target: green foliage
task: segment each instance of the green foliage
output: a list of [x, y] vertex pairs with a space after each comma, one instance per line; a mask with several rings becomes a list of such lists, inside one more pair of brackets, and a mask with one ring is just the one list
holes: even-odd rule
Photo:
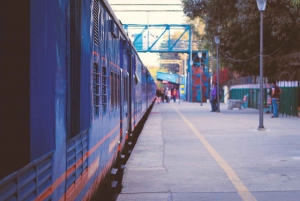
[[292, 3], [294, 7], [298, 7], [300, 4], [300, 0], [291, 0]]
[[[192, 19], [199, 17], [203, 19], [206, 25], [205, 30], [205, 39], [209, 47], [214, 47], [210, 51], [215, 49], [213, 37], [219, 35], [221, 39], [220, 50], [221, 64], [230, 67], [231, 70], [238, 72], [241, 76], [252, 75], [259, 75], [259, 58], [260, 32], [260, 14], [255, 0], [228, 0], [224, 1], [216, 0], [182, 0], [185, 14]], [[264, 72], [266, 76], [271, 77], [274, 75], [281, 64], [278, 61], [281, 56], [294, 52], [300, 51], [299, 41], [300, 43], [300, 12], [292, 3], [299, 5], [299, 0], [267, 0], [267, 4], [265, 12], [263, 12], [264, 19], [263, 36], [264, 36], [263, 43], [265, 57], [264, 58]]]

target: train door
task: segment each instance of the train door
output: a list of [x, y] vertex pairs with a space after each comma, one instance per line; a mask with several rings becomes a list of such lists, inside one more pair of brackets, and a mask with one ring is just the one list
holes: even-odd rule
[[127, 122], [130, 122], [128, 118], [130, 115], [128, 114], [129, 110], [128, 97], [128, 75], [127, 70], [123, 69], [121, 69], [119, 85], [120, 85], [120, 106], [120, 140], [121, 144], [120, 147], [123, 148], [124, 146], [125, 140], [129, 130], [129, 123]]
[[127, 136], [129, 132], [130, 128], [130, 112], [129, 92], [129, 76], [128, 72], [124, 72], [123, 77], [123, 84], [124, 90], [123, 88], [124, 99], [124, 103], [123, 101], [124, 107], [124, 114], [123, 114], [126, 124], [126, 126], [124, 123], [125, 129], [124, 127], [125, 133], [126, 137]]
[[[121, 39], [121, 44], [120, 42], [121, 48], [121, 53], [120, 60], [121, 58], [120, 66], [122, 70], [121, 75], [121, 79], [120, 83], [121, 87], [121, 103], [120, 120], [122, 128], [122, 134], [121, 143], [124, 143], [127, 138], [130, 131], [130, 123], [131, 111], [130, 102], [129, 98], [131, 97], [129, 93], [129, 87], [130, 89], [129, 80], [129, 74], [131, 66], [131, 54], [130, 47], [126, 39]], [[120, 146], [124, 147], [124, 145], [123, 144]]]
[[149, 93], [150, 89], [149, 91], [149, 85], [148, 81], [149, 77], [149, 73], [147, 69], [146, 72], [146, 76], [145, 74], [146, 78], [145, 80], [146, 80], [145, 86], [146, 94], [146, 111], [149, 107]]
[[133, 108], [132, 104], [134, 103], [134, 98], [133, 87], [134, 89], [133, 80], [133, 62], [134, 64], [131, 50], [130, 48], [128, 52], [129, 66], [128, 70], [129, 75], [128, 80], [128, 118], [127, 116], [128, 122], [128, 132], [127, 134], [131, 133], [133, 129], [132, 127], [133, 123]]
[[119, 100], [120, 100], [118, 104], [119, 104], [120, 112], [120, 143], [118, 152], [119, 151], [120, 153], [122, 146], [123, 148], [123, 143], [124, 127], [126, 127], [126, 125], [124, 125], [124, 103], [125, 105], [124, 98], [124, 89], [125, 87], [123, 83], [124, 83], [123, 69], [121, 67], [120, 72], [118, 75], [118, 82], [119, 88], [118, 86], [119, 94]]

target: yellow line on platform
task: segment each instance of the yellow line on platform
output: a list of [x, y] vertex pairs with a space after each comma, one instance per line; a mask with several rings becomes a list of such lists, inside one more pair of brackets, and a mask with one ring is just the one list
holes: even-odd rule
[[174, 108], [185, 122], [191, 129], [201, 142], [208, 151], [220, 166], [225, 172], [230, 180], [237, 190], [237, 191], [241, 198], [245, 201], [256, 201], [255, 197], [254, 197], [242, 182], [234, 171], [230, 166], [219, 154], [208, 142], [193, 125], [193, 124], [188, 121], [185, 117], [185, 116], [181, 114], [179, 110], [172, 104]]

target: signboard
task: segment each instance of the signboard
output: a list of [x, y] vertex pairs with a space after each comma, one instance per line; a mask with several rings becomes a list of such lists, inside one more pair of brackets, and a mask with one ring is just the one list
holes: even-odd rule
[[185, 94], [185, 89], [184, 91], [185, 86], [184, 85], [180, 85], [180, 94]]

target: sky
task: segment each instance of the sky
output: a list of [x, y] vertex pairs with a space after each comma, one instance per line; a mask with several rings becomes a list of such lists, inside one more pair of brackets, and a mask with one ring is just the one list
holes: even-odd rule
[[[184, 24], [184, 12], [151, 12], [151, 10], [178, 10], [183, 8], [180, 6], [118, 6], [113, 4], [181, 4], [181, 0], [122, 0], [108, 0], [109, 4], [112, 4], [111, 6], [115, 13], [115, 14], [123, 24], [180, 24]], [[158, 64], [156, 61], [158, 58], [157, 53], [139, 53], [139, 55], [145, 65], [158, 66]], [[145, 11], [138, 12], [134, 11], [135, 12], [131, 12], [117, 11], [120, 10], [146, 10], [150, 10], [149, 12]]]
[[[121, 20], [123, 24], [147, 24], [149, 19], [149, 24], [181, 24], [183, 21], [183, 16], [184, 16], [183, 12], [148, 12], [144, 11], [138, 12], [123, 12], [117, 10], [148, 10], [146, 9], [153, 10], [173, 9], [176, 10], [183, 8], [179, 6], [123, 6], [111, 5], [117, 17]], [[181, 0], [125, 0], [107, 0], [111, 4], [181, 4]]]

